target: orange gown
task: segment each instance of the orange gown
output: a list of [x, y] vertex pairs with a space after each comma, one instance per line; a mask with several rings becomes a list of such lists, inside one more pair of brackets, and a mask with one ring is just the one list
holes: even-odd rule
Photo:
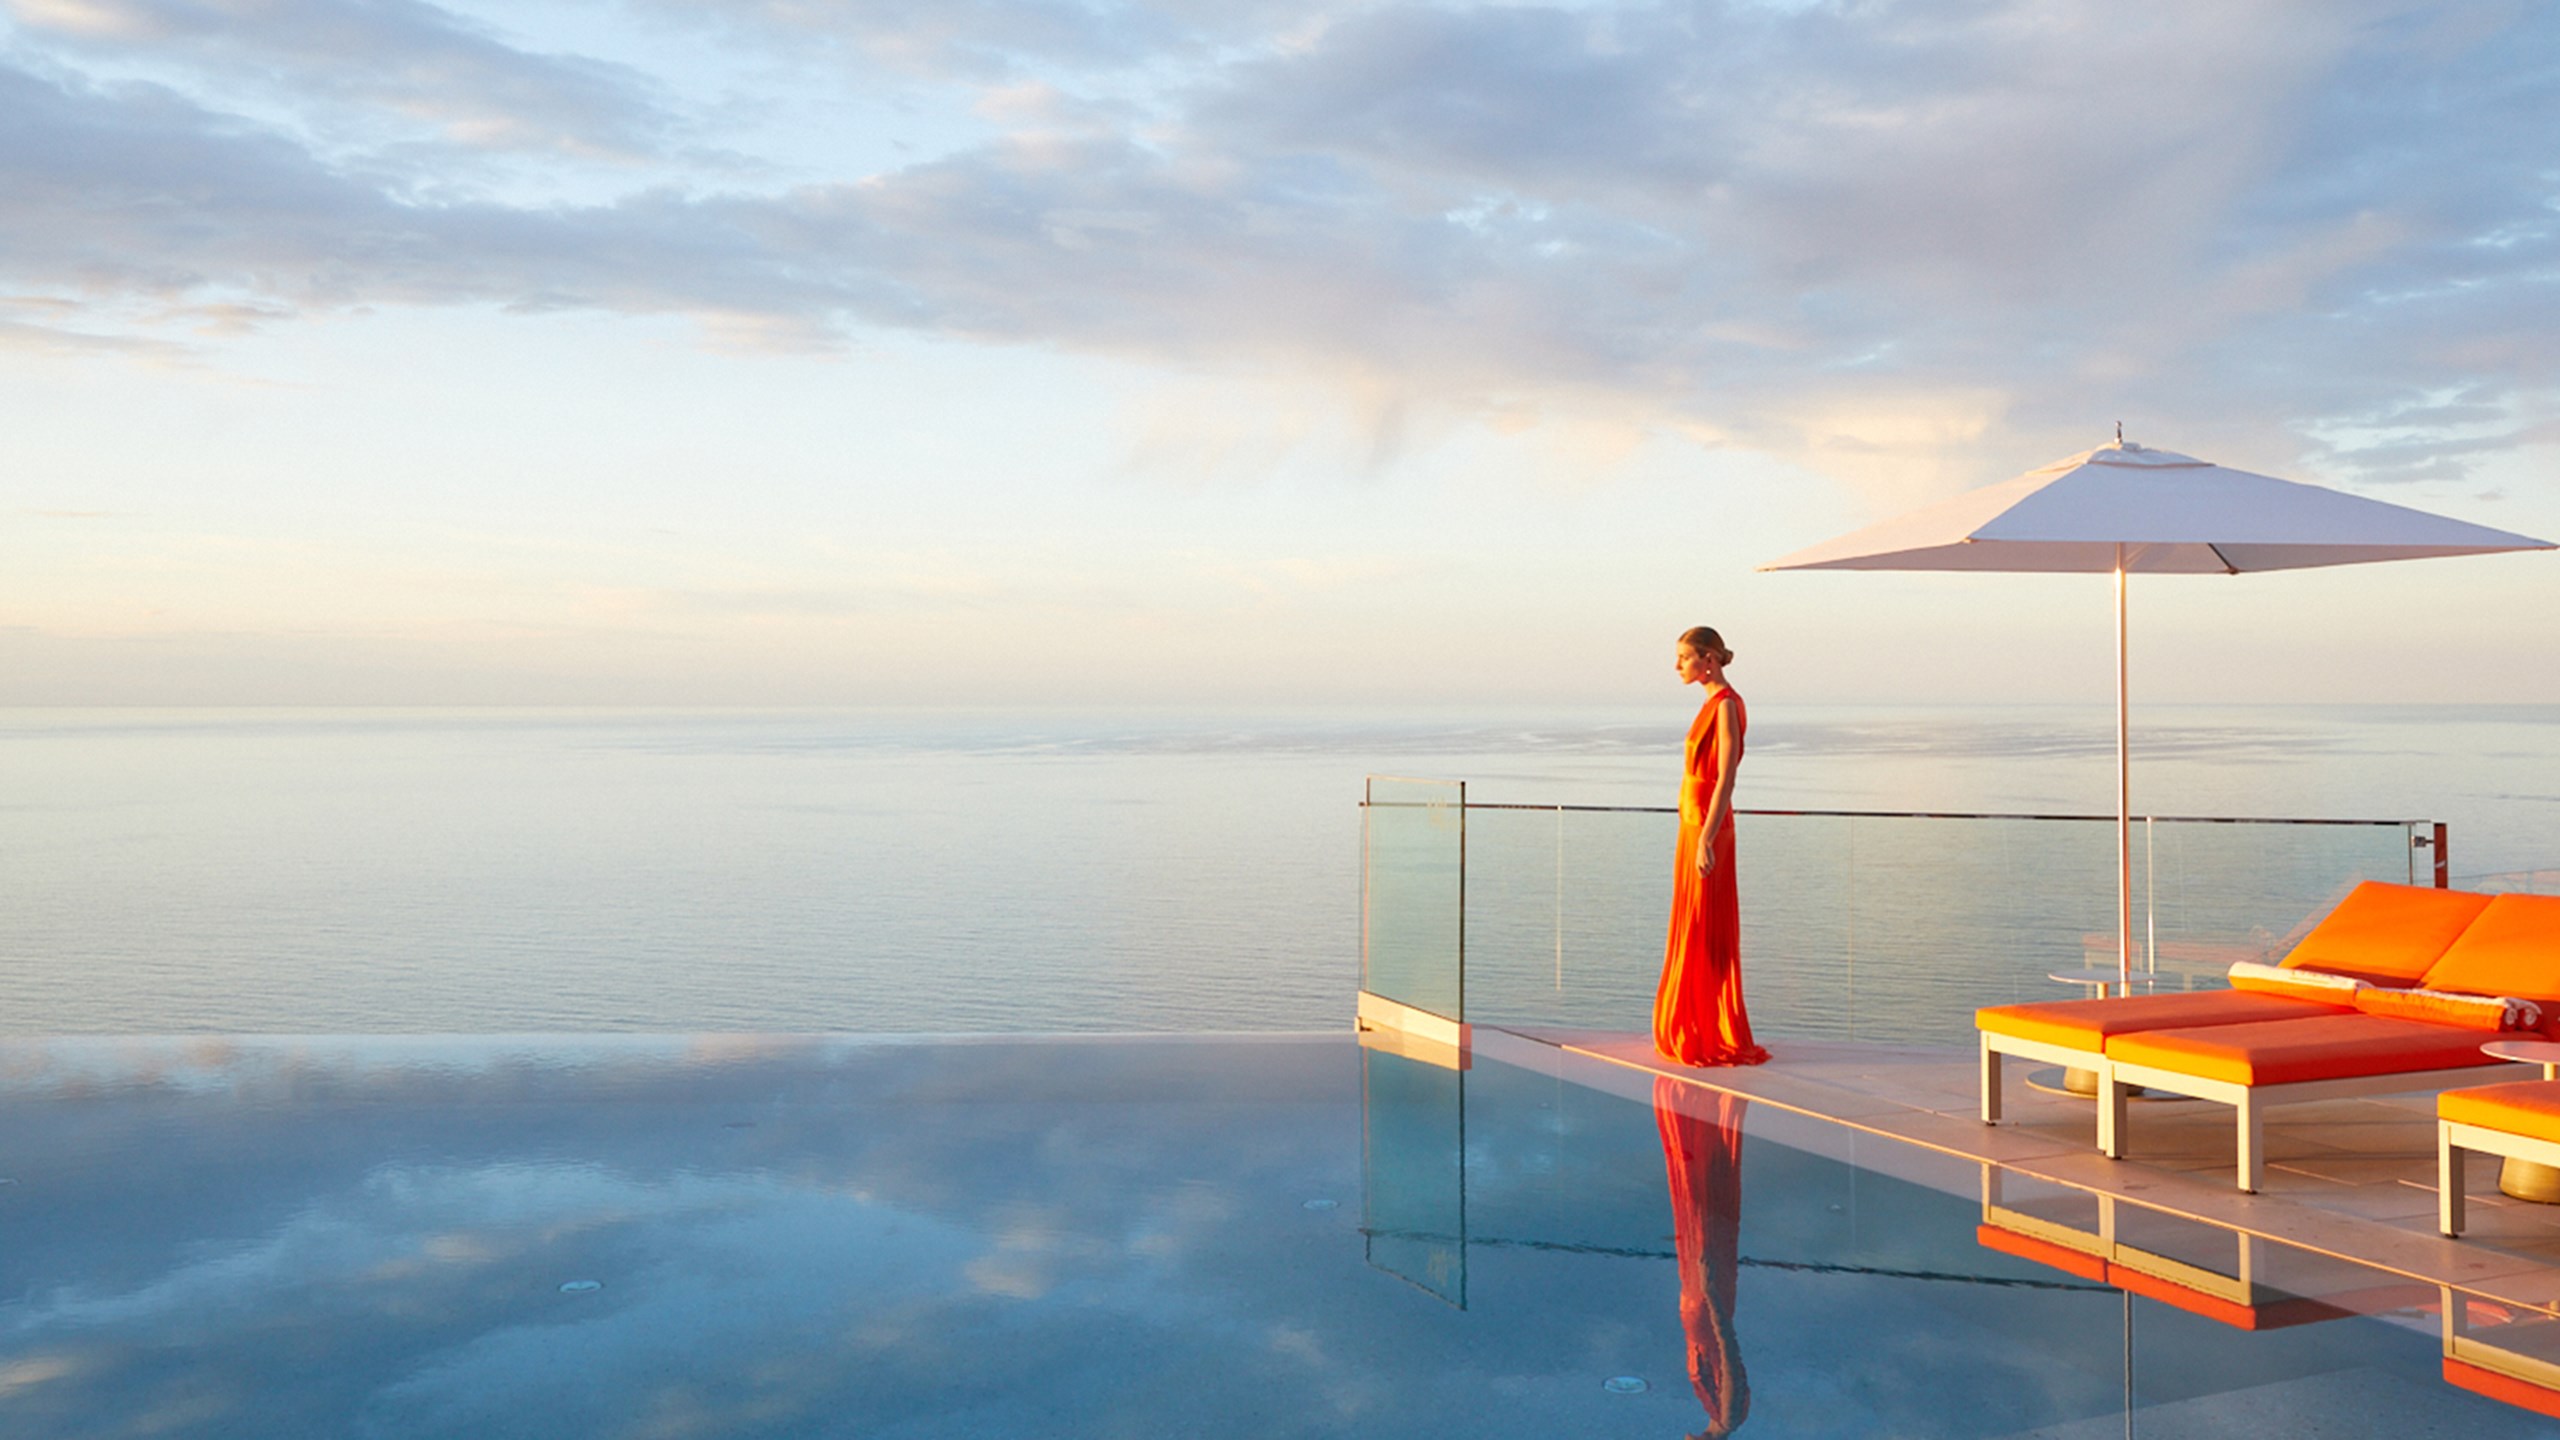
[[1711, 872], [1701, 877], [1695, 863], [1697, 844], [1719, 771], [1716, 717], [1719, 707], [1731, 707], [1738, 765], [1748, 714], [1739, 696], [1725, 688], [1709, 696], [1693, 723], [1687, 739], [1673, 895], [1664, 962], [1654, 1013], [1654, 1038], [1660, 1054], [1686, 1065], [1736, 1065], [1765, 1063], [1769, 1053], [1754, 1042], [1744, 1003], [1740, 962], [1740, 922], [1731, 806], [1713, 841], [1715, 863]]
[[1707, 1440], [1728, 1436], [1747, 1419], [1751, 1395], [1733, 1322], [1738, 1275], [1741, 1125], [1748, 1101], [1729, 1093], [1709, 1093], [1668, 1077], [1657, 1077], [1654, 1103], [1665, 1160], [1681, 1283], [1680, 1307], [1694, 1389], [1708, 1416]]

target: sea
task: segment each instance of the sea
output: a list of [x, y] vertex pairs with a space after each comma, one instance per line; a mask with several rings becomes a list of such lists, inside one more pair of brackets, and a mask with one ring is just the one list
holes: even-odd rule
[[[0, 709], [0, 1027], [13, 1034], [450, 1034], [727, 1031], [898, 1034], [1303, 1031], [1345, 1027], [1360, 978], [1363, 786], [1371, 775], [1463, 780], [1475, 804], [1669, 805], [1690, 706], [1451, 713]], [[2560, 707], [2155, 707], [2138, 712], [2132, 738], [2136, 814], [2443, 821], [2455, 883], [2517, 890], [2560, 881]], [[1750, 809], [2107, 813], [2115, 806], [2113, 713], [2104, 707], [1790, 706], [1757, 704], [1738, 797]], [[1755, 871], [1746, 828], [1745, 885], [1783, 889], [1804, 848], [1766, 847]], [[1639, 978], [1659, 956], [1626, 956]]]

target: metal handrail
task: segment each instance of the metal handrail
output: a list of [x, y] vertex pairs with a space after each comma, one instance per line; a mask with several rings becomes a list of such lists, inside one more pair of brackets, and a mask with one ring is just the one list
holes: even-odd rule
[[[2192, 815], [2149, 815], [2140, 817], [2147, 824], [2202, 824], [2401, 828], [2410, 832], [2410, 848], [2431, 850], [2431, 880], [2436, 889], [2450, 888], [2448, 827], [2444, 822], [2416, 819], [2301, 817], [2248, 817]], [[2029, 812], [1975, 812], [1738, 808], [1737, 816], [1796, 818], [1983, 820], [2047, 822], [2114, 823], [2119, 817], [2113, 815]], [[1471, 801], [1460, 798], [1455, 808], [1466, 810], [1492, 810], [1560, 813], [1678, 814], [1676, 806]], [[1430, 802], [1364, 800], [1358, 803], [1364, 808], [1441, 808]], [[2414, 860], [2411, 879], [2416, 879]]]
[[[1736, 815], [1774, 817], [1871, 818], [1914, 818], [1964, 820], [2071, 821], [2115, 823], [2115, 815], [2017, 812], [1969, 812], [1743, 808], [1735, 810]], [[2425, 828], [2435, 823], [2427, 820], [2306, 817], [2245, 817], [2186, 815], [2136, 816], [2161, 823], [2256, 824], [2330, 826], [2403, 827]], [[1545, 812], [1677, 814], [1676, 806], [1646, 806], [1466, 801], [1466, 809], [1541, 811]], [[1411, 805], [1419, 802], [1363, 802], [1383, 806]]]

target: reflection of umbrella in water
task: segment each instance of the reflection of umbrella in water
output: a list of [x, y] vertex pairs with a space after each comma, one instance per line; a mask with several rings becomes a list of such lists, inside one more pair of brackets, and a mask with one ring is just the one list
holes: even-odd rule
[[1738, 1267], [1741, 1123], [1748, 1102], [1740, 1096], [1693, 1087], [1666, 1076], [1656, 1076], [1654, 1105], [1664, 1152], [1681, 1283], [1680, 1311], [1688, 1343], [1690, 1376], [1710, 1422], [1702, 1436], [1718, 1440], [1740, 1427], [1749, 1411], [1749, 1389], [1733, 1324]]
[[2318, 487], [2240, 471], [2122, 441], [2115, 442], [1787, 556], [1760, 568], [2114, 573], [2116, 598], [2119, 912], [2119, 978], [2129, 986], [2131, 969], [2130, 845], [2125, 676], [2125, 576], [2128, 572], [2210, 574], [2331, 566], [2385, 560], [2555, 548], [2550, 543]]

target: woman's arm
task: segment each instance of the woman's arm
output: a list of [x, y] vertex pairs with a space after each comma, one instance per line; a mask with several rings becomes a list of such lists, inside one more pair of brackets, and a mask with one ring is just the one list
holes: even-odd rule
[[1715, 719], [1716, 735], [1716, 768], [1698, 839], [1697, 867], [1702, 874], [1711, 871], [1714, 863], [1714, 838], [1731, 819], [1733, 786], [1740, 756], [1732, 702], [1718, 707]]

